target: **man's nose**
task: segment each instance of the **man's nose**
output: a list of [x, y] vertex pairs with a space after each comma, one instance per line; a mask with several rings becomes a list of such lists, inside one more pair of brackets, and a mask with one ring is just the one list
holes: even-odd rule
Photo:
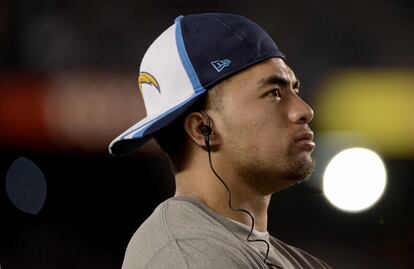
[[290, 121], [294, 123], [301, 124], [306, 124], [312, 121], [314, 114], [314, 113], [311, 107], [302, 99], [299, 96], [295, 95], [296, 96], [292, 96], [292, 98], [288, 115]]

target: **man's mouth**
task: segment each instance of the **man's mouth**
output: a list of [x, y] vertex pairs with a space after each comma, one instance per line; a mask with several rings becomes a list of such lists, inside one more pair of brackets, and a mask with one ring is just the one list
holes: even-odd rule
[[314, 136], [314, 134], [312, 131], [306, 130], [308, 131], [305, 131], [296, 136], [294, 139], [295, 144], [306, 150], [312, 151], [314, 149], [316, 144], [315, 143], [313, 140]]

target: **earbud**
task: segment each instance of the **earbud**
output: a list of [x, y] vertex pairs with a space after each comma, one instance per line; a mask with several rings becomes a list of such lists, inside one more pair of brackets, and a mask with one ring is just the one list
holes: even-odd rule
[[207, 125], [203, 125], [201, 129], [200, 128], [201, 135], [202, 133], [205, 137], [207, 134], [207, 136], [211, 135], [212, 131], [211, 127]]
[[212, 127], [211, 129], [210, 122], [211, 122], [210, 118], [206, 112], [202, 111], [200, 111], [202, 114], [206, 116], [208, 120], [208, 124], [207, 125], [205, 124], [201, 127], [200, 132], [204, 137], [205, 146], [209, 149], [210, 149], [209, 140], [209, 136], [210, 136], [212, 132]]
[[200, 132], [204, 137], [204, 141], [206, 146], [209, 147], [209, 136], [211, 135], [212, 131], [211, 127], [208, 125], [203, 125], [200, 130]]

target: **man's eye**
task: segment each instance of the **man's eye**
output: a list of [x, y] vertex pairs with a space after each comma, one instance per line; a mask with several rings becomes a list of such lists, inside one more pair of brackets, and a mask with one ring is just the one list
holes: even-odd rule
[[270, 95], [273, 97], [277, 97], [279, 98], [281, 97], [280, 90], [278, 89], [274, 89], [270, 91], [269, 94]]

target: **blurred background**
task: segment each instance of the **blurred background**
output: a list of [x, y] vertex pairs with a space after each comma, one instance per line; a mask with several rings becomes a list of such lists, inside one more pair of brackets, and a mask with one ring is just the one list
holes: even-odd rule
[[[0, 13], [0, 268], [5, 269], [38, 268], [120, 268], [125, 250], [131, 236], [157, 205], [174, 194], [174, 180], [166, 157], [152, 140], [131, 156], [117, 159], [108, 155], [107, 146], [119, 133], [146, 115], [136, 81], [141, 59], [150, 43], [169, 26], [178, 15], [206, 12], [225, 12], [241, 14], [253, 20], [266, 29], [287, 56], [287, 61], [301, 81], [303, 97], [314, 108], [315, 116], [311, 126], [316, 133], [317, 149], [314, 154], [318, 165], [308, 182], [274, 195], [269, 212], [269, 232], [281, 240], [304, 249], [336, 268], [413, 268], [414, 238], [414, 172], [414, 71], [413, 2], [408, 0], [326, 1], [194, 1], [182, 0], [158, 1], [0, 0]], [[355, 212], [341, 210], [328, 199], [324, 187], [324, 171], [332, 157], [342, 150], [350, 147], [363, 147], [375, 151], [384, 163], [387, 179], [382, 195], [367, 209]], [[352, 191], [346, 197], [355, 200]], [[361, 189], [356, 181], [353, 190]], [[354, 171], [351, 165], [346, 170]]]

